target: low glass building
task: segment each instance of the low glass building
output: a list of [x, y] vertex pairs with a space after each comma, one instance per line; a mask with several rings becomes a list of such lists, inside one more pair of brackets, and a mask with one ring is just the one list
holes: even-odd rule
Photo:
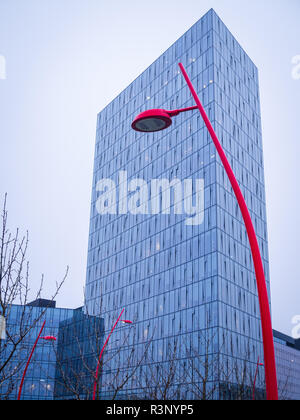
[[[23, 372], [35, 341], [41, 329], [43, 322], [46, 321], [42, 336], [51, 336], [58, 337], [59, 326], [62, 321], [71, 317], [74, 311], [70, 309], [56, 308], [56, 302], [40, 299], [25, 306], [19, 305], [12, 305], [9, 309], [9, 313], [6, 320], [6, 336], [4, 340], [0, 340], [0, 399], [16, 400], [18, 395], [19, 388]], [[39, 340], [27, 372], [24, 383], [22, 393], [22, 400], [53, 400], [55, 379], [57, 342], [51, 342]], [[23, 340], [18, 344], [19, 339], [33, 324], [34, 326]], [[35, 325], [35, 320], [40, 319]]]
[[279, 393], [279, 398], [283, 400], [300, 400], [300, 339], [296, 340], [291, 337], [274, 330], [275, 352], [277, 369]]
[[[5, 334], [3, 333], [0, 342], [0, 400], [16, 400], [25, 366], [43, 324], [45, 321], [45, 326], [32, 357], [26, 374], [21, 396], [21, 400], [91, 399], [98, 357], [103, 343], [103, 319], [86, 315], [83, 308], [73, 309], [56, 308], [56, 302], [39, 299], [25, 306], [19, 305], [12, 305], [6, 320]], [[49, 336], [55, 337], [57, 341], [46, 341], [41, 338]], [[17, 344], [27, 331], [30, 332]], [[99, 376], [99, 387], [101, 383], [101, 370]]]

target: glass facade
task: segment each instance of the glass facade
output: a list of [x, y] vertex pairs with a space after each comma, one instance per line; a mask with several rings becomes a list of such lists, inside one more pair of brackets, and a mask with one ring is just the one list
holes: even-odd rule
[[274, 340], [276, 361], [279, 393], [279, 398], [282, 400], [300, 400], [300, 339], [296, 340], [277, 331], [274, 331]]
[[79, 308], [74, 311], [72, 318], [62, 321], [59, 328], [56, 364], [54, 399], [59, 400], [70, 400], [74, 399], [81, 400], [87, 400], [92, 398], [93, 387], [98, 358], [103, 344], [103, 319], [96, 317], [91, 317], [83, 312], [83, 308]]
[[[217, 384], [236, 385], [238, 375], [235, 370], [241, 370], [246, 362], [249, 378], [254, 377], [258, 357], [263, 358], [260, 316], [255, 275], [247, 235], [239, 209], [228, 179], [201, 117], [198, 111], [178, 115], [168, 130], [152, 134], [138, 133], [131, 130], [131, 123], [137, 114], [151, 108], [177, 109], [195, 105], [177, 64], [182, 61], [196, 89], [228, 157], [243, 192], [255, 226], [263, 259], [266, 277], [269, 286], [268, 248], [260, 106], [257, 68], [214, 11], [210, 11], [189, 30], [98, 115], [90, 225], [85, 304], [90, 314], [103, 316], [105, 320], [105, 330], [109, 331], [121, 310], [126, 307], [126, 318], [134, 321], [135, 337], [133, 343], [138, 358], [150, 339], [151, 364], [168, 366], [170, 358], [169, 348], [177, 341], [179, 350], [174, 386], [179, 383], [177, 398], [196, 398], [190, 386], [202, 380], [196, 365], [207, 359], [212, 367], [206, 385], [212, 390], [210, 398], [220, 398]], [[167, 207], [147, 213], [134, 189], [150, 197], [151, 181], [159, 179], [171, 181], [193, 179], [193, 187], [185, 193], [195, 204], [195, 180], [204, 180], [204, 198], [203, 223], [191, 225], [187, 224], [187, 215], [177, 211], [172, 187]], [[138, 379], [146, 375], [150, 364], [145, 361], [139, 368], [139, 375], [133, 375], [122, 389], [123, 396], [143, 395], [143, 386]], [[99, 214], [98, 200], [103, 194], [98, 182], [104, 179], [110, 180], [116, 195], [106, 201], [106, 214]], [[192, 366], [193, 378], [189, 380], [183, 372], [187, 362], [187, 345], [199, 356]], [[114, 352], [126, 330], [117, 329], [109, 347], [109, 352]], [[121, 197], [121, 190], [127, 189], [124, 179], [125, 172], [128, 181], [139, 180], [128, 184], [128, 207]], [[117, 368], [112, 359], [111, 368], [104, 372], [103, 383], [108, 383], [113, 371]], [[109, 388], [104, 386], [103, 398], [110, 398]], [[128, 349], [124, 348], [121, 360], [125, 361]], [[263, 367], [258, 374], [263, 384]], [[158, 203], [163, 202], [163, 186]], [[245, 386], [251, 387], [251, 380], [247, 379]]]
[[[43, 322], [46, 321], [42, 336], [51, 336], [58, 337], [59, 325], [61, 321], [68, 318], [72, 315], [73, 311], [69, 309], [55, 308], [54, 302], [49, 302], [44, 306], [45, 301], [36, 301], [32, 306], [12, 305], [6, 323], [7, 332], [6, 339], [0, 342], [0, 364], [2, 368], [4, 363], [6, 363], [14, 345], [20, 339], [20, 331], [25, 331], [39, 318], [41, 313], [45, 311], [42, 317], [35, 326], [16, 348], [12, 358], [0, 374], [0, 399], [16, 400], [18, 395], [19, 387], [24, 369], [36, 339], [41, 329]], [[27, 371], [22, 391], [22, 400], [52, 400], [54, 391], [56, 362], [56, 351], [57, 343], [41, 340], [39, 340]], [[48, 304], [54, 305], [54, 307], [48, 307]]]

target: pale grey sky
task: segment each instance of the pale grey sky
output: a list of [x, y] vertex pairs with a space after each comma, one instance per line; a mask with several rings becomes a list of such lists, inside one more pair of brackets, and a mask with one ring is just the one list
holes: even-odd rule
[[[300, 146], [299, 131], [300, 80], [292, 76], [292, 58], [300, 54], [300, 0], [211, 0], [159, 1], [115, 0], [111, 2], [99, 0], [0, 0], [0, 193], [2, 198], [5, 191], [9, 193], [9, 211], [11, 225], [30, 230], [30, 254], [32, 279], [35, 284], [41, 272], [46, 274], [45, 296], [53, 289], [53, 282], [62, 276], [66, 265], [70, 265], [69, 279], [57, 301], [60, 306], [72, 307], [81, 305], [85, 276], [96, 118], [96, 114], [131, 82], [205, 13], [213, 7], [259, 68], [263, 126], [273, 314], [274, 327], [288, 334], [292, 331], [291, 317], [300, 314], [299, 254], [300, 210], [298, 175]], [[6, 61], [6, 80], [3, 80], [3, 65]]]

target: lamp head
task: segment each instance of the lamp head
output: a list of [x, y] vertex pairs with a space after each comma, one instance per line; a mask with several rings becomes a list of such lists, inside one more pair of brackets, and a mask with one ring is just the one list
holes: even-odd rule
[[159, 109], [155, 109], [151, 110], [148, 110], [138, 115], [134, 120], [132, 124], [133, 129], [139, 132], [157, 132], [166, 129], [171, 126], [172, 122], [171, 116], [168, 111]]
[[56, 341], [57, 340], [56, 337], [52, 336], [44, 336], [46, 337], [42, 337], [40, 338], [46, 341]]

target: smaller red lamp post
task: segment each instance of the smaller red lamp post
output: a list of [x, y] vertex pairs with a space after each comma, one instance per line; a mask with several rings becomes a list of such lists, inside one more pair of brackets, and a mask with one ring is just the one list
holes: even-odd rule
[[97, 385], [98, 381], [99, 372], [100, 364], [103, 353], [105, 349], [114, 330], [118, 324], [120, 322], [124, 324], [132, 324], [132, 321], [126, 320], [121, 320], [121, 318], [125, 310], [126, 309], [123, 309], [114, 325], [111, 330], [110, 334], [108, 336], [101, 350], [97, 364], [96, 372], [95, 377], [93, 391], [93, 398], [91, 399], [95, 400], [96, 398]]
[[255, 400], [255, 394], [256, 382], [258, 374], [259, 366], [265, 366], [263, 365], [265, 364], [261, 363], [260, 362], [259, 356], [258, 358], [257, 365], [254, 379], [253, 388], [253, 400]]
[[41, 337], [42, 332], [44, 328], [46, 321], [44, 321], [38, 336], [34, 344], [27, 362], [23, 373], [19, 389], [18, 397], [17, 400], [19, 401], [21, 398], [22, 391], [25, 377], [31, 360], [39, 340], [41, 339], [47, 341], [56, 341], [56, 338], [52, 336], [49, 336]]

